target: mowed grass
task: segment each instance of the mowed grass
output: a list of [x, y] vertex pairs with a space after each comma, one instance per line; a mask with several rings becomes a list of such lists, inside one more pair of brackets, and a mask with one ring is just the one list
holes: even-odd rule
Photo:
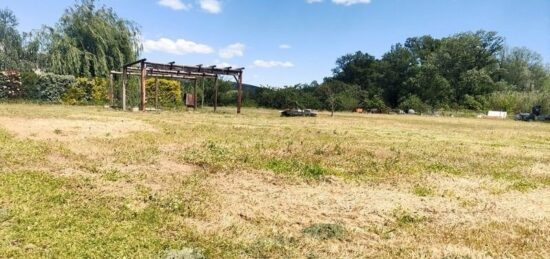
[[246, 109], [238, 116], [231, 107], [214, 113], [207, 109], [196, 112], [181, 110], [145, 113], [128, 113], [95, 107], [13, 104], [0, 104], [0, 257], [131, 257], [234, 258], [283, 257], [320, 258], [405, 257], [550, 257], [550, 124], [465, 118], [337, 113], [335, 117], [323, 114], [316, 118], [281, 118], [276, 110]]

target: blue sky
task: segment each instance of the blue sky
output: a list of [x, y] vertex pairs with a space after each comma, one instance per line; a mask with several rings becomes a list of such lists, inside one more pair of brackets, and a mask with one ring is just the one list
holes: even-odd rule
[[[138, 0], [100, 0], [99, 3], [112, 7], [120, 16], [140, 24], [145, 48], [143, 55], [151, 61], [165, 62], [174, 61], [180, 64], [228, 65], [246, 67], [245, 82], [260, 85], [282, 86], [322, 79], [330, 75], [336, 59], [342, 55], [360, 50], [379, 57], [395, 43], [403, 42], [408, 37], [426, 35], [442, 37], [465, 31], [492, 30], [499, 32], [509, 46], [524, 46], [536, 51], [542, 55], [546, 63], [550, 62], [550, 0], [544, 0]], [[52, 25], [56, 23], [66, 7], [72, 4], [74, 0], [0, 0], [0, 8], [8, 7], [14, 11], [20, 22], [20, 30], [25, 31], [40, 28], [42, 24]]]

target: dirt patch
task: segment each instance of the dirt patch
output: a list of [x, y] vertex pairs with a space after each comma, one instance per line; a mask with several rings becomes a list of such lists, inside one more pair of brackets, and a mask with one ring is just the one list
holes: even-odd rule
[[125, 118], [118, 118], [112, 117], [99, 121], [91, 119], [60, 119], [56, 118], [40, 119], [30, 119], [20, 118], [0, 117], [0, 127], [5, 128], [18, 137], [23, 138], [28, 138], [36, 140], [53, 140], [66, 141], [79, 140], [97, 137], [120, 137], [132, 132], [155, 131], [155, 128], [148, 124], [141, 121]]
[[525, 171], [524, 173], [528, 175], [535, 176], [541, 176], [546, 177], [550, 176], [550, 164], [548, 163], [535, 163], [535, 164], [526, 170]]

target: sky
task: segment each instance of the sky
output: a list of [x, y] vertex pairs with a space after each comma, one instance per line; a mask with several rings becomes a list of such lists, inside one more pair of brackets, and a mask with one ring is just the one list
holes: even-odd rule
[[[99, 4], [111, 7], [123, 18], [134, 21], [141, 26], [144, 51], [141, 56], [153, 62], [171, 62], [188, 65], [209, 65], [245, 67], [244, 79], [245, 83], [275, 87], [320, 81], [331, 74], [337, 57], [360, 50], [379, 58], [395, 44], [404, 42], [408, 37], [427, 35], [439, 38], [449, 36], [460, 32], [481, 30], [496, 31], [506, 39], [506, 44], [511, 47], [526, 47], [541, 54], [546, 64], [550, 62], [550, 0], [138, 0], [99, 0]], [[0, 0], [0, 8], [10, 8], [19, 19], [19, 30], [26, 31], [37, 29], [44, 25], [54, 25], [67, 7], [73, 4], [75, 0]]]

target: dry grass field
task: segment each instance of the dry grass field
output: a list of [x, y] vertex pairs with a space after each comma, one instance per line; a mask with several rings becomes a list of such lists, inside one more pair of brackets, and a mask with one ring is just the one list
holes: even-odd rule
[[111, 258], [169, 257], [174, 258], [362, 258], [367, 257], [476, 258], [505, 257], [550, 258], [550, 124], [466, 118], [387, 115], [367, 115], [339, 113], [333, 118], [324, 113], [316, 118], [281, 118], [275, 110], [247, 109], [238, 117], [231, 108], [215, 114], [206, 110], [198, 112], [166, 111], [159, 113], [128, 113], [96, 107], [81, 107], [11, 104], [0, 104], [0, 257]]

